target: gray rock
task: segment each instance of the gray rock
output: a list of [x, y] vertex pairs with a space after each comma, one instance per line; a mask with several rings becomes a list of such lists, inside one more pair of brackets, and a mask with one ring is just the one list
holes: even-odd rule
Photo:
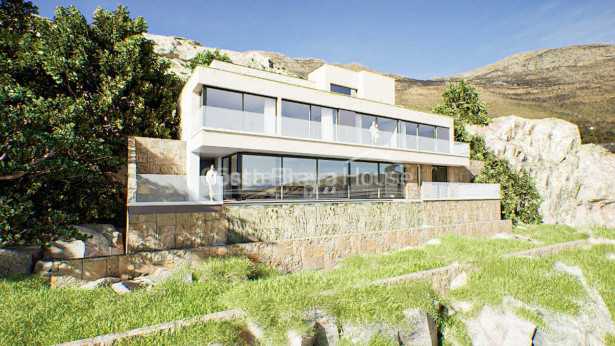
[[513, 167], [518, 170], [522, 168], [526, 169], [532, 177], [543, 200], [540, 209], [545, 223], [561, 223], [576, 226], [585, 226], [602, 225], [615, 228], [615, 162], [615, 155], [600, 147], [592, 144], [582, 145], [577, 125], [561, 120], [552, 118], [536, 120], [510, 116], [493, 119], [489, 126], [468, 128], [470, 133], [483, 135], [490, 150], [498, 156], [507, 158]]
[[111, 286], [112, 290], [119, 294], [125, 294], [131, 292], [131, 290], [122, 282], [118, 282], [113, 284]]
[[399, 331], [399, 340], [405, 345], [431, 345], [435, 346], [438, 345], [438, 331], [434, 320], [425, 312], [417, 308], [413, 308], [402, 311], [409, 323], [409, 327], [408, 330]]
[[120, 278], [110, 277], [105, 277], [107, 278], [103, 278], [93, 281], [92, 281], [80, 286], [81, 289], [88, 290], [107, 286], [120, 282], [121, 280]]
[[466, 326], [473, 345], [481, 346], [482, 345], [531, 345], [536, 329], [536, 325], [519, 317], [513, 313], [508, 311], [497, 311], [490, 307], [485, 306], [477, 317], [465, 322]]
[[74, 241], [58, 241], [52, 242], [50, 247], [45, 250], [44, 257], [46, 259], [70, 259], [81, 258], [85, 257], [86, 242], [79, 240]]
[[38, 247], [28, 246], [30, 247], [0, 248], [0, 277], [4, 277], [16, 275], [26, 275], [31, 274], [35, 263], [40, 258], [42, 250]]
[[157, 285], [165, 281], [171, 280], [180, 282], [186, 284], [190, 284], [193, 282], [193, 278], [192, 273], [188, 270], [180, 267], [180, 268], [169, 269], [165, 268], [160, 268], [155, 271], [154, 274], [141, 276], [134, 279], [134, 281], [141, 282], [145, 285]]
[[342, 324], [342, 333], [343, 339], [353, 344], [368, 345], [368, 343], [373, 336], [380, 335], [385, 338], [395, 340], [399, 340], [399, 333], [398, 329], [383, 323], [375, 323], [367, 325], [362, 325]]
[[451, 282], [450, 286], [451, 290], [455, 290], [456, 289], [465, 286], [467, 283], [468, 277], [467, 272], [463, 271], [455, 277]]
[[118, 247], [122, 245], [120, 237], [121, 233], [117, 231], [116, 227], [110, 224], [85, 224], [82, 226], [96, 231], [103, 235], [109, 242], [112, 247]]
[[615, 327], [613, 324], [609, 310], [599, 293], [592, 287], [588, 285], [580, 268], [575, 266], [568, 266], [561, 262], [557, 262], [554, 266], [555, 270], [571, 275], [577, 278], [587, 291], [589, 298], [585, 301], [579, 314], [575, 316], [564, 314], [556, 314], [543, 312], [543, 319], [548, 327], [544, 329], [539, 328], [533, 340], [535, 345], [601, 345], [605, 344], [605, 335], [611, 333], [615, 333]]
[[316, 334], [317, 333], [311, 332], [306, 335], [302, 334], [294, 330], [290, 330], [287, 332], [287, 336], [289, 343], [289, 345], [294, 346], [311, 346], [315, 344]]

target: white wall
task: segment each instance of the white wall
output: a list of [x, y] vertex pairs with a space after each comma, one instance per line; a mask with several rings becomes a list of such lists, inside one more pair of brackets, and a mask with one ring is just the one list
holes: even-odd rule
[[357, 90], [357, 97], [368, 100], [390, 104], [395, 104], [395, 83], [394, 79], [384, 76], [366, 71], [356, 72], [335, 66], [329, 65], [323, 65], [308, 75], [308, 79], [315, 82], [318, 89], [326, 91], [330, 91], [330, 85], [335, 84]]

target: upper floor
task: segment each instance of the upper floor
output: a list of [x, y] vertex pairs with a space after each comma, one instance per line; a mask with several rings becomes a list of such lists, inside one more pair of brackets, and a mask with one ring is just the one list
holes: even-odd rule
[[329, 154], [335, 153], [336, 157], [358, 159], [385, 159], [395, 162], [410, 162], [459, 166], [467, 166], [469, 153], [467, 144], [453, 142], [453, 118], [416, 111], [394, 105], [395, 89], [394, 79], [365, 71], [355, 72], [326, 64], [310, 74], [307, 80], [272, 73], [222, 62], [214, 61], [210, 67], [197, 67], [182, 91], [180, 106], [183, 139], [194, 152], [215, 151], [220, 157], [236, 151], [284, 152], [291, 155]]

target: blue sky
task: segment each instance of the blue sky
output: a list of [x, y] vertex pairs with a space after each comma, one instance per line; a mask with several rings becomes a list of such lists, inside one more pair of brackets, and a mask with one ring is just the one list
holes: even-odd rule
[[545, 48], [597, 42], [615, 43], [615, 1], [440, 1], [351, 1], [326, 1], [288, 0], [284, 1], [132, 0], [34, 0], [42, 16], [52, 17], [56, 6], [76, 5], [89, 19], [97, 6], [113, 11], [119, 3], [127, 6], [133, 16], [141, 15], [146, 19], [151, 33], [189, 38], [208, 46], [240, 51], [253, 50], [275, 51], [291, 57], [310, 57], [341, 63], [357, 62], [374, 69], [420, 79], [456, 74], [489, 64], [514, 53]]

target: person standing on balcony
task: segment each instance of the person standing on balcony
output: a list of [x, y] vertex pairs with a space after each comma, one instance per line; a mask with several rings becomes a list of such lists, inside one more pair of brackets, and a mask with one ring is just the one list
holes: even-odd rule
[[369, 129], [371, 136], [372, 144], [378, 144], [379, 134], [380, 136], [380, 131], [377, 123], [375, 119]]
[[214, 167], [214, 165], [211, 165], [209, 170], [206, 173], [206, 174], [205, 178], [208, 185], [209, 191], [209, 195], [210, 201], [213, 201], [214, 195], [214, 184], [216, 184], [217, 178], [217, 173]]

